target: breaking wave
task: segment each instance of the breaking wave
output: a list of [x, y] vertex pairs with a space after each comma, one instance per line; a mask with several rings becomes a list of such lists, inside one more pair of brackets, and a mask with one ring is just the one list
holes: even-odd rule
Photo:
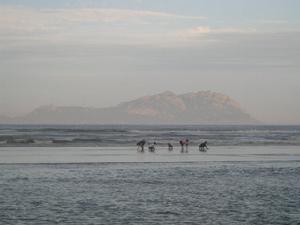
[[235, 126], [218, 125], [180, 126], [157, 126], [141, 125], [137, 126], [129, 125], [65, 125], [0, 125], [0, 146], [93, 146], [128, 146], [135, 145], [137, 141], [144, 139], [150, 142], [156, 141], [160, 145], [165, 145], [169, 142], [177, 146], [179, 139], [189, 138], [191, 145], [197, 145], [204, 140], [208, 141], [209, 145], [221, 146], [268, 145], [300, 145], [300, 126], [243, 126], [239, 125]]

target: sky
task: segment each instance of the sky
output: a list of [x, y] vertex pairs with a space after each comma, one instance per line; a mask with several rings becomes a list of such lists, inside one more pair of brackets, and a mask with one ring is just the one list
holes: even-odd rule
[[296, 0], [108, 0], [25, 0], [0, 0], [0, 115], [16, 116], [24, 114], [42, 105], [104, 107], [110, 106], [142, 96], [154, 94], [169, 90], [178, 94], [195, 91], [210, 90], [228, 95], [239, 102], [246, 111], [261, 121], [272, 124], [300, 124], [300, 31], [300, 1]]

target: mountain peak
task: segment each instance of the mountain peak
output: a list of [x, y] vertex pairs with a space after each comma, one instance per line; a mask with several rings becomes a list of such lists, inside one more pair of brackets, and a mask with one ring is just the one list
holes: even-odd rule
[[165, 91], [159, 94], [160, 95], [171, 96], [175, 96], [176, 94], [171, 91]]
[[68, 107], [56, 107], [52, 105], [44, 106], [38, 108], [31, 113], [23, 117], [15, 118], [15, 121], [23, 123], [38, 123], [75, 124], [79, 123], [90, 124], [252, 124], [258, 122], [240, 108], [240, 104], [228, 96], [221, 93], [206, 91], [193, 92], [177, 95], [170, 91], [166, 91], [158, 94], [146, 96], [130, 101], [122, 103], [114, 107], [104, 108]]
[[37, 112], [38, 114], [38, 112], [49, 111], [55, 111], [57, 107], [54, 105], [50, 104], [48, 105], [44, 105], [40, 106], [33, 111], [33, 112]]
[[228, 96], [220, 93], [209, 91], [203, 91], [193, 92], [177, 95], [169, 91], [168, 91], [157, 94], [143, 97], [120, 105], [122, 109], [126, 111], [129, 114], [135, 116], [149, 117], [154, 118], [159, 121], [165, 121], [171, 123], [250, 123], [250, 121], [254, 122], [255, 120], [242, 110], [239, 104]]

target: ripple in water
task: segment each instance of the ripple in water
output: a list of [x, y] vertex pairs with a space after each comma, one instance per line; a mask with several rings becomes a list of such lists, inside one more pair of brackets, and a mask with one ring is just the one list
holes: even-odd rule
[[20, 165], [0, 165], [0, 224], [7, 224], [165, 224], [300, 224], [300, 167], [298, 162], [292, 161], [288, 162], [231, 162], [173, 163], [169, 164], [151, 163], [66, 164], [41, 165], [36, 164]]

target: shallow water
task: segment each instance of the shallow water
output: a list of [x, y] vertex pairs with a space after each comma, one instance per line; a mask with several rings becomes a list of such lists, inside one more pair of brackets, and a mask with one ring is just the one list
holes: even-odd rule
[[300, 146], [224, 146], [226, 147], [214, 146], [210, 147], [207, 152], [199, 152], [198, 147], [196, 146], [189, 146], [188, 153], [181, 153], [181, 149], [178, 147], [171, 152], [168, 151], [166, 147], [157, 147], [155, 153], [149, 153], [146, 149], [144, 153], [138, 153], [135, 145], [131, 147], [4, 147], [0, 148], [0, 163], [84, 163], [107, 162], [189, 162], [212, 161], [277, 161], [296, 160], [300, 161]]
[[136, 146], [127, 147], [0, 147], [0, 224], [122, 224], [268, 224], [300, 224], [300, 146], [213, 146], [205, 153], [198, 151], [197, 146], [189, 146], [189, 153], [181, 153], [177, 146], [171, 153], [164, 147], [158, 147], [156, 153], [140, 153], [136, 151]]
[[63, 164], [0, 164], [0, 224], [164, 224], [300, 224], [300, 165], [298, 161], [292, 161], [231, 162], [225, 161], [221, 162], [167, 163], [97, 163]]

